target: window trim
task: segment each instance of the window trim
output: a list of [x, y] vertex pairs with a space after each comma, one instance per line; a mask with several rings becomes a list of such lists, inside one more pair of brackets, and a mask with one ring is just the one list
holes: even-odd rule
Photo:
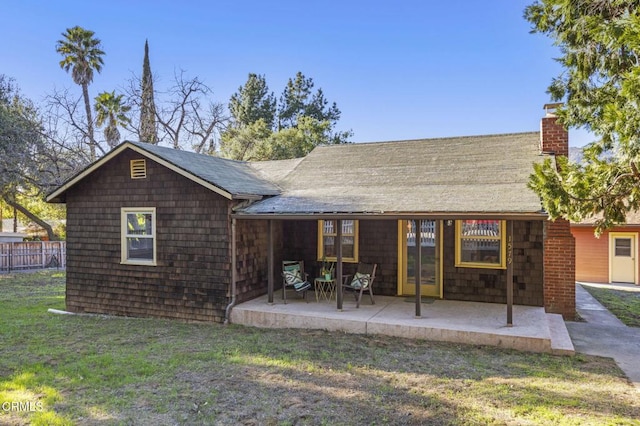
[[[137, 265], [156, 266], [157, 264], [157, 241], [156, 230], [157, 224], [156, 207], [121, 207], [121, 264]], [[127, 214], [131, 213], [144, 213], [151, 214], [152, 228], [151, 235], [141, 237], [152, 239], [153, 245], [153, 259], [129, 259], [127, 256], [127, 238], [129, 238], [127, 224]], [[141, 236], [135, 236], [140, 238]]]
[[474, 236], [475, 239], [490, 241], [500, 241], [500, 262], [493, 263], [479, 262], [470, 262], [462, 261], [462, 220], [455, 220], [455, 267], [473, 268], [492, 269], [506, 269], [506, 220], [498, 220], [499, 222], [500, 236]]
[[[317, 236], [318, 234], [317, 251], [317, 260], [320, 261], [324, 260], [327, 261], [337, 262], [337, 257], [325, 257], [324, 254], [324, 220], [318, 220], [318, 229]], [[346, 219], [349, 220], [353, 220], [354, 224], [354, 257], [344, 257], [343, 255], [342, 261], [345, 263], [357, 263], [359, 258], [359, 221], [355, 219]], [[351, 234], [343, 234], [343, 236], [351, 236]], [[333, 233], [328, 235], [334, 235]]]

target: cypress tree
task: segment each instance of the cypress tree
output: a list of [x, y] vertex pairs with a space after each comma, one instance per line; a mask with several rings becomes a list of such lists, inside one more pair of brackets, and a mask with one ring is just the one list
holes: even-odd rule
[[145, 40], [145, 51], [143, 65], [143, 70], [141, 84], [142, 88], [141, 93], [140, 120], [140, 127], [139, 132], [141, 141], [150, 143], [157, 144], [158, 140], [156, 124], [156, 110], [154, 98], [154, 93], [152, 76], [149, 59], [148, 40]]

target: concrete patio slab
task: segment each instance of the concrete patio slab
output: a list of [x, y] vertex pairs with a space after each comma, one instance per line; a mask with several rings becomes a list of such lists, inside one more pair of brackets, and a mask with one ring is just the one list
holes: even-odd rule
[[375, 296], [375, 306], [364, 300], [358, 309], [351, 298], [345, 297], [342, 311], [337, 311], [335, 301], [307, 302], [302, 299], [288, 299], [286, 306], [278, 297], [269, 305], [266, 295], [233, 307], [230, 317], [230, 323], [267, 328], [293, 328], [316, 329], [362, 334], [374, 334], [407, 338], [493, 346], [527, 351], [569, 355], [575, 354], [562, 317], [545, 313], [543, 307], [513, 306], [513, 326], [507, 326], [506, 305], [485, 303], [433, 300], [421, 304], [421, 318], [415, 316], [415, 303], [412, 298]]

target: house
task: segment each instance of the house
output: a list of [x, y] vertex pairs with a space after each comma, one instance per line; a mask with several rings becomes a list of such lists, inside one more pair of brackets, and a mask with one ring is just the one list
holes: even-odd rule
[[336, 260], [338, 273], [354, 271], [357, 262], [377, 263], [376, 294], [392, 296], [419, 295], [455, 300], [544, 306], [547, 311], [571, 318], [575, 315], [574, 240], [567, 221], [550, 222], [541, 208], [540, 200], [526, 185], [534, 163], [555, 155], [568, 155], [568, 135], [549, 110], [539, 132], [373, 143], [362, 143], [318, 147], [302, 159], [250, 163], [234, 161], [135, 142], [124, 142], [47, 196], [47, 201], [67, 204], [67, 309], [71, 311], [223, 322], [234, 305], [267, 293], [272, 302], [274, 289], [281, 286], [279, 266], [284, 259], [304, 260], [312, 275], [319, 259]]
[[0, 232], [0, 243], [11, 242], [22, 242], [27, 237], [26, 233], [1, 232]]
[[640, 229], [640, 212], [629, 212], [627, 216], [627, 224], [616, 226], [603, 232], [599, 238], [595, 238], [595, 218], [578, 223], [571, 223], [571, 231], [575, 239], [576, 247], [575, 251], [576, 261], [576, 280], [584, 282], [606, 283], [617, 282], [640, 284], [639, 272], [638, 245]]

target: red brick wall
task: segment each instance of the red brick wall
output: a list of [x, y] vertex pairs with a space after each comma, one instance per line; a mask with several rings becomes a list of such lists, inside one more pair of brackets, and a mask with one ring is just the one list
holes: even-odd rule
[[570, 231], [570, 225], [568, 221], [561, 219], [546, 222], [544, 245], [544, 304], [547, 312], [562, 314], [565, 319], [575, 319], [575, 240]]
[[[547, 222], [545, 230], [544, 249], [544, 304], [547, 312], [562, 314], [567, 319], [573, 319], [575, 315], [575, 240], [570, 230], [570, 223], [564, 219], [559, 219], [554, 222]], [[541, 152], [552, 153], [558, 156], [568, 156], [568, 131], [557, 122], [557, 117], [549, 115], [541, 119]]]

